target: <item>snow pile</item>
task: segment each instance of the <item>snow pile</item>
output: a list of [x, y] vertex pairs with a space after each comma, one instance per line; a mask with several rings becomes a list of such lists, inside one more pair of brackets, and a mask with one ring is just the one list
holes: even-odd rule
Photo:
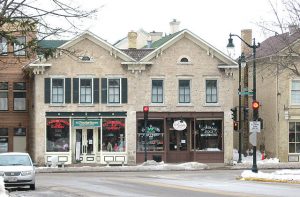
[[249, 170], [247, 170], [242, 172], [241, 177], [245, 179], [260, 180], [265, 180], [284, 181], [300, 181], [300, 170], [281, 170], [270, 173], [266, 173], [264, 172], [258, 171], [258, 173], [255, 173]]
[[[267, 158], [262, 160], [262, 153], [259, 151], [257, 151], [256, 154], [256, 158], [257, 164], [275, 164], [279, 163], [279, 159], [277, 158], [271, 158], [267, 159]], [[242, 155], [242, 164], [252, 164], [253, 162], [253, 158], [252, 154], [251, 156], [249, 155], [245, 157], [242, 153], [241, 157]], [[239, 157], [238, 150], [234, 149], [233, 152], [233, 164], [236, 165], [237, 165], [238, 157]]]
[[3, 177], [0, 177], [0, 197], [8, 197], [7, 192], [5, 189]]
[[142, 164], [137, 166], [140, 170], [144, 170], [148, 169], [155, 170], [195, 170], [204, 169], [208, 169], [208, 165], [202, 163], [194, 162], [190, 162], [179, 164], [166, 164], [162, 161], [163, 162], [157, 162], [153, 160], [148, 160]]

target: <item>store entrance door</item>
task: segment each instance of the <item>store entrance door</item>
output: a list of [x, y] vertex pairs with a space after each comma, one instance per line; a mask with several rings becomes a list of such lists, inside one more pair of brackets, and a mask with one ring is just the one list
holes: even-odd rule
[[95, 155], [96, 147], [97, 134], [96, 130], [98, 129], [76, 129], [76, 152], [75, 150], [76, 158], [79, 159], [83, 163], [94, 163], [96, 160], [96, 153]]

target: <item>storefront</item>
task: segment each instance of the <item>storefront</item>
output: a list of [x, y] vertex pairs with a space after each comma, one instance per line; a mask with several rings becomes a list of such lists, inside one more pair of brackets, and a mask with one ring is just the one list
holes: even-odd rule
[[96, 163], [105, 164], [109, 162], [110, 164], [117, 163], [127, 163], [126, 144], [126, 113], [124, 112], [79, 112], [48, 112], [46, 120], [46, 146], [45, 161], [49, 162], [53, 156], [57, 156], [59, 162], [64, 162], [68, 164], [73, 163]]
[[162, 160], [169, 163], [180, 162], [187, 162], [192, 161], [203, 162], [222, 163], [224, 162], [223, 121], [224, 112], [205, 112], [201, 113], [193, 112], [175, 112], [163, 113], [156, 112], [152, 113], [149, 113], [149, 119], [147, 122], [148, 127], [146, 131], [146, 146], [145, 143], [145, 134], [143, 113], [137, 113], [137, 163], [141, 163], [145, 160], [145, 156], [147, 153], [147, 159], [153, 159], [158, 161]]

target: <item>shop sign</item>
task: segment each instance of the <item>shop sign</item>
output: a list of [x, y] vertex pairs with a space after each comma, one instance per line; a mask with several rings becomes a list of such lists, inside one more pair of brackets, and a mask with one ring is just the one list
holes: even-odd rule
[[106, 130], [113, 131], [118, 131], [126, 126], [125, 125], [125, 124], [119, 121], [113, 120], [109, 121], [108, 121], [102, 124], [104, 125], [102, 125]]
[[94, 119], [78, 120], [79, 119], [75, 120], [77, 119], [73, 120], [73, 126], [76, 127], [100, 127], [100, 120], [98, 119]]
[[56, 129], [62, 129], [66, 127], [64, 126], [69, 126], [69, 122], [65, 120], [59, 119], [54, 119], [56, 120], [50, 120], [47, 124], [48, 126], [52, 126], [50, 127]]
[[187, 124], [184, 120], [176, 120], [175, 122], [174, 120], [173, 127], [174, 129], [180, 131], [184, 130], [185, 128], [186, 130]]
[[200, 135], [203, 136], [218, 136], [218, 129], [212, 125], [213, 126], [204, 125], [206, 126], [202, 127], [201, 126], [200, 124], [199, 126], [201, 133]]

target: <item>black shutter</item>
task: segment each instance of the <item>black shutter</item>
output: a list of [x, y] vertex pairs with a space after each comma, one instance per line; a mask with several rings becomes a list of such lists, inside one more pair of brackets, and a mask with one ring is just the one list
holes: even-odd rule
[[79, 78], [73, 78], [73, 103], [78, 103], [79, 101]]
[[94, 81], [94, 93], [93, 91], [94, 95], [93, 94], [94, 97], [94, 102], [92, 103], [99, 103], [99, 78], [95, 78], [93, 79]]
[[51, 84], [51, 79], [49, 78], [45, 78], [44, 81], [44, 102], [46, 103], [50, 103], [50, 98], [51, 92], [50, 90], [51, 86], [50, 88]]
[[101, 78], [101, 103], [105, 104], [106, 102], [107, 104], [107, 78]]
[[71, 79], [69, 78], [65, 78], [65, 103], [71, 103]]
[[123, 78], [121, 79], [122, 91], [121, 95], [122, 97], [122, 101], [121, 99], [122, 103], [127, 103], [128, 101], [128, 93], [127, 86], [128, 88], [127, 83], [127, 78]]

